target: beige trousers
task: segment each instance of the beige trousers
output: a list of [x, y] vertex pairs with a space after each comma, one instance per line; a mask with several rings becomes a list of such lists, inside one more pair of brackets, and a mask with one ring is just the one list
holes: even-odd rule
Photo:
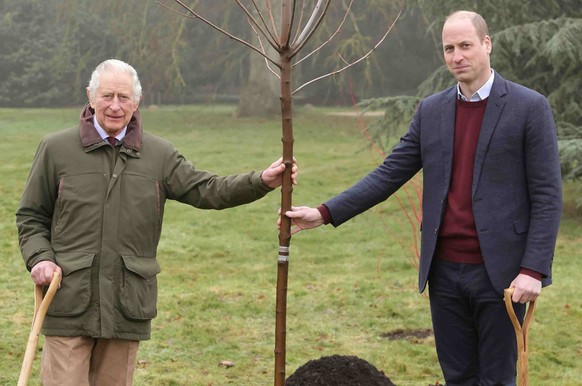
[[97, 339], [82, 336], [72, 337], [46, 336], [42, 352], [41, 367], [41, 381], [44, 386], [131, 386], [135, 369], [139, 341], [116, 339]]

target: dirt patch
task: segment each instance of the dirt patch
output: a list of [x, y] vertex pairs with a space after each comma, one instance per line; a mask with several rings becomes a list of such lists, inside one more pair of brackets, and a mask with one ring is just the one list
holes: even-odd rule
[[[309, 361], [300, 367], [290, 376], [286, 379], [285, 386], [396, 386], [384, 373], [376, 368], [368, 362], [355, 356], [348, 356], [332, 355]], [[415, 342], [430, 337], [434, 334], [431, 329], [410, 330], [400, 329], [381, 334], [381, 337], [390, 340], [409, 340]], [[439, 382], [428, 384], [428, 386], [442, 386]]]
[[285, 386], [395, 386], [385, 374], [366, 361], [354, 356], [348, 356], [332, 355], [309, 361], [305, 364], [297, 369], [285, 382]]
[[412, 340], [414, 341], [423, 339], [433, 335], [432, 329], [412, 330], [398, 329], [393, 331], [384, 333], [380, 335], [383, 338], [390, 340]]

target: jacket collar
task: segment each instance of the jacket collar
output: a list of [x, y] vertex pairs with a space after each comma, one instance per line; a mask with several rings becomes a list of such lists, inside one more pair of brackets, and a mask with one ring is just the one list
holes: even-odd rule
[[[93, 120], [95, 112], [93, 108], [91, 108], [89, 103], [87, 103], [82, 110], [80, 118], [80, 135], [82, 145], [86, 148], [102, 143], [103, 141], [93, 124]], [[133, 114], [131, 119], [127, 127], [127, 132], [125, 136], [122, 140], [123, 145], [127, 148], [134, 149], [137, 153], [141, 150], [143, 130], [142, 129], [140, 114], [139, 110], [136, 110]]]

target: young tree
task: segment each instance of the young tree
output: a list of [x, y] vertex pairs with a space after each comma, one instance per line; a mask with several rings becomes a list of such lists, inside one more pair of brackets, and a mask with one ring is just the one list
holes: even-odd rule
[[[293, 162], [293, 124], [292, 99], [294, 94], [305, 87], [319, 80], [339, 73], [366, 59], [385, 39], [400, 15], [402, 8], [390, 26], [383, 32], [375, 43], [370, 44], [367, 52], [357, 58], [343, 57], [341, 66], [304, 83], [296, 88], [292, 82], [293, 68], [304, 60], [318, 52], [341, 31], [344, 24], [350, 16], [354, 0], [333, 3], [340, 7], [342, 16], [338, 22], [335, 30], [317, 46], [301, 58], [301, 54], [320, 27], [328, 12], [332, 9], [332, 0], [303, 1], [291, 0], [264, 0], [264, 6], [259, 6], [256, 0], [245, 1], [239, 0], [235, 1], [256, 37], [257, 45], [222, 28], [205, 17], [199, 12], [180, 0], [174, 0], [181, 11], [175, 10], [167, 5], [161, 4], [185, 17], [201, 21], [257, 53], [265, 62], [266, 70], [279, 79], [280, 93], [280, 108], [282, 127], [283, 160], [287, 168], [283, 175], [283, 182], [281, 192], [281, 213], [291, 210], [292, 196], [291, 169]], [[275, 386], [282, 386], [285, 382], [286, 329], [286, 310], [288, 271], [291, 231], [291, 219], [282, 214], [279, 238], [277, 288], [275, 354]], [[275, 58], [268, 54], [268, 47], [276, 52]]]

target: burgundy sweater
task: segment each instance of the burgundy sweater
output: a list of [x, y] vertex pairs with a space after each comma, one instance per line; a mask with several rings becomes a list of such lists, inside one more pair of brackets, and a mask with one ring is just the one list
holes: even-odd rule
[[452, 170], [451, 179], [443, 221], [439, 231], [439, 238], [436, 251], [436, 258], [459, 263], [480, 264], [484, 262], [481, 254], [472, 208], [472, 188], [474, 164], [476, 149], [486, 105], [487, 99], [476, 102], [468, 102], [457, 99]]

